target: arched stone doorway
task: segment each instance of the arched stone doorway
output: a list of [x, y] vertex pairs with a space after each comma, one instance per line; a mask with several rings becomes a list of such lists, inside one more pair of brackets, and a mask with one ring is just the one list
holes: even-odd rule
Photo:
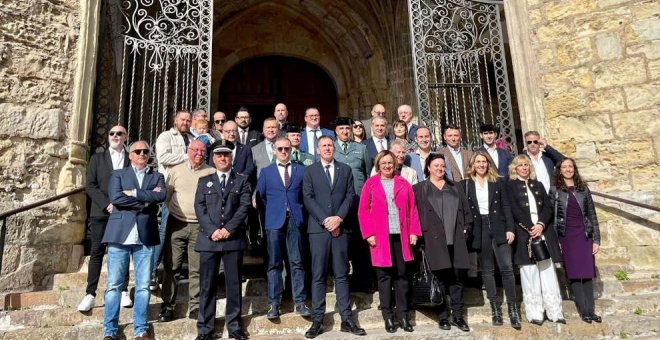
[[289, 121], [303, 124], [304, 110], [309, 107], [317, 107], [321, 113], [321, 126], [329, 126], [330, 121], [338, 112], [337, 92], [333, 81], [323, 69], [316, 65], [298, 58], [279, 56], [265, 56], [246, 60], [232, 67], [224, 76], [220, 83], [218, 97], [218, 109], [227, 113], [232, 119], [238, 108], [244, 106], [248, 108], [253, 118], [253, 127], [259, 129], [264, 119], [273, 115], [273, 110], [276, 103], [281, 102], [286, 103], [289, 113]]

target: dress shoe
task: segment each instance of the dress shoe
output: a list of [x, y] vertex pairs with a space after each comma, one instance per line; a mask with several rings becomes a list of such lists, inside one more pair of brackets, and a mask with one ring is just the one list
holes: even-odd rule
[[193, 320], [197, 320], [199, 315], [199, 309], [192, 309], [194, 310], [190, 310], [190, 312], [188, 314], [188, 318]]
[[278, 305], [276, 305], [272, 304], [267, 314], [267, 319], [270, 320], [275, 320], [280, 318], [280, 310]]
[[536, 325], [541, 326], [543, 325], [543, 320], [539, 320], [533, 319], [529, 322]]
[[173, 320], [174, 318], [174, 310], [170, 309], [166, 309], [161, 311], [158, 317], [159, 322], [168, 322]]
[[394, 323], [392, 318], [384, 318], [385, 328], [385, 330], [389, 333], [395, 333], [397, 328]]
[[135, 340], [151, 340], [151, 338], [147, 332], [145, 332], [140, 335], [135, 337]]
[[311, 339], [315, 338], [323, 332], [322, 325], [322, 324], [323, 323], [314, 321], [309, 329], [305, 334], [305, 337]]
[[367, 334], [365, 330], [364, 329], [357, 326], [354, 321], [350, 319], [346, 321], [342, 321], [340, 329], [341, 332], [348, 332], [354, 335], [362, 336]]
[[212, 336], [210, 335], [200, 335], [202, 334], [198, 335], [195, 339], [196, 340], [212, 340]]
[[583, 321], [590, 324], [593, 321], [590, 315], [586, 314], [581, 316], [582, 321]]
[[597, 323], [601, 323], [602, 321], [602, 320], [601, 316], [596, 315], [595, 313], [591, 313], [590, 316], [591, 320]]
[[247, 334], [242, 330], [240, 329], [234, 331], [229, 333], [229, 338], [231, 338], [239, 340], [247, 340], [248, 338]]
[[295, 312], [299, 315], [303, 317], [307, 317], [311, 316], [311, 310], [304, 304], [306, 303], [301, 303], [295, 307]]
[[451, 328], [449, 321], [445, 318], [446, 319], [440, 319], [438, 323], [439, 324], [439, 328], [443, 330], [450, 330]]
[[452, 320], [452, 324], [459, 328], [461, 331], [468, 332], [470, 331], [470, 329], [468, 325], [464, 319], [462, 318], [453, 318]]
[[117, 338], [113, 336], [111, 336], [107, 335], [109, 336], [105, 336], [104, 335], [103, 340], [116, 340]]
[[410, 322], [407, 318], [401, 318], [400, 321], [400, 325], [402, 329], [406, 332], [412, 332], [414, 331], [413, 327]]
[[564, 324], [566, 324], [566, 320], [562, 318], [561, 318], [557, 320], [556, 319], [555, 323]]

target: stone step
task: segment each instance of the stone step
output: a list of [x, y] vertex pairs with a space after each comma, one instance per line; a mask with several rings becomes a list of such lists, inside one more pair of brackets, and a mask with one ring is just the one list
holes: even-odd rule
[[[317, 339], [342, 339], [381, 340], [458, 339], [555, 339], [584, 338], [617, 339], [625, 337], [636, 338], [657, 339], [660, 327], [660, 316], [639, 316], [633, 315], [609, 319], [605, 318], [602, 324], [587, 324], [579, 320], [568, 320], [566, 326], [547, 322], [542, 326], [536, 326], [525, 322], [519, 331], [507, 326], [496, 327], [482, 323], [470, 323], [471, 331], [466, 333], [453, 328], [449, 331], [439, 330], [435, 324], [424, 324], [413, 321], [416, 330], [410, 334], [399, 330], [394, 334], [386, 333], [382, 328], [382, 321], [372, 326], [361, 323], [361, 326], [366, 327], [368, 334], [362, 337], [356, 337], [338, 331], [339, 323], [324, 323], [324, 332]], [[12, 330], [4, 332], [1, 338], [5, 340], [96, 339], [101, 338], [104, 330], [99, 322], [74, 326], [66, 326]], [[191, 320], [178, 320], [168, 323], [152, 323], [152, 331], [156, 339], [173, 339], [192, 340], [196, 335], [195, 322]], [[307, 327], [303, 327], [270, 334], [257, 333], [251, 332], [251, 320], [244, 320], [244, 324], [249, 323], [248, 330], [251, 339], [303, 339]], [[132, 325], [121, 326], [120, 338], [133, 338]], [[216, 335], [220, 336], [223, 331], [222, 319], [216, 322]]]

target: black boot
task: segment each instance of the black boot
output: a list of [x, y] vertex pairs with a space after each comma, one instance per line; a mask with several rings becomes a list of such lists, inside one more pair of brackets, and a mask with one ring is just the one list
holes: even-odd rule
[[508, 305], [508, 311], [510, 319], [511, 326], [516, 329], [521, 329], [521, 326], [519, 312], [515, 303], [516, 302], [509, 302]]
[[386, 318], [384, 318], [385, 328], [385, 329], [388, 333], [392, 333], [396, 332], [397, 327], [395, 325], [392, 318], [390, 317]]
[[499, 303], [495, 302], [490, 302], [491, 311], [492, 319], [492, 324], [495, 326], [499, 326], [503, 325], [503, 321], [502, 314], [501, 306]]

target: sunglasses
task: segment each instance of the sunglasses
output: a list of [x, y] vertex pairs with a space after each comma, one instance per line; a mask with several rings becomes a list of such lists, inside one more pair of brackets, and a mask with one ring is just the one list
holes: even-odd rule
[[124, 132], [122, 131], [110, 131], [109, 134], [109, 136], [123, 136], [124, 134]]
[[276, 148], [278, 152], [288, 152], [292, 149], [289, 147], [278, 147]]
[[132, 152], [138, 155], [148, 155], [149, 153], [149, 149], [135, 149], [137, 150], [133, 150]]
[[363, 125], [359, 124], [355, 124], [354, 123], [353, 128], [363, 128]]
[[539, 144], [539, 141], [537, 140], [534, 140], [530, 141], [526, 141], [526, 142], [528, 145], [533, 144]]
[[225, 120], [215, 120], [214, 122], [217, 124], [224, 124]]

